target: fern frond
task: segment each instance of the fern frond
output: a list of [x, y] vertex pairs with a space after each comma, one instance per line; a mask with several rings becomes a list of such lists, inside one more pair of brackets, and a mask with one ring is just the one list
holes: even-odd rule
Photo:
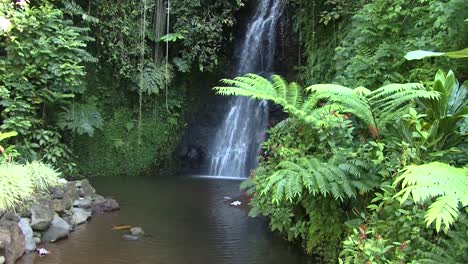
[[403, 189], [394, 196], [402, 196], [402, 202], [406, 201], [411, 194], [414, 201], [418, 203], [423, 203], [433, 198], [438, 198], [429, 207], [425, 216], [425, 220], [428, 226], [435, 221], [435, 226], [438, 233], [440, 231], [442, 224], [445, 226], [445, 232], [454, 223], [458, 216], [459, 210], [459, 206], [466, 207], [468, 204], [468, 168], [456, 168], [446, 164], [437, 162], [421, 165], [411, 165], [406, 168], [404, 173], [395, 180], [394, 187], [400, 183]]

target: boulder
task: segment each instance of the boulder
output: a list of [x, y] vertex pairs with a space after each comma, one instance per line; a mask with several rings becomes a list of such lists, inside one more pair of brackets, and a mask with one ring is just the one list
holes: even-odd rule
[[20, 258], [24, 254], [25, 250], [25, 239], [23, 234], [19, 226], [16, 222], [10, 221], [0, 221], [0, 244], [3, 248], [5, 260], [5, 264], [14, 264], [18, 258]]
[[7, 211], [6, 214], [5, 212], [2, 218], [2, 221], [8, 221], [17, 222], [19, 221], [21, 217], [16, 213], [11, 211]]
[[32, 215], [31, 220], [31, 227], [35, 230], [41, 231], [46, 230], [49, 226], [53, 218], [55, 213], [53, 209], [52, 209], [47, 206], [39, 204], [36, 204], [32, 206], [31, 211]]
[[70, 221], [72, 225], [76, 226], [84, 223], [91, 217], [91, 212], [85, 210], [81, 208], [72, 208], [73, 215], [72, 216]]
[[64, 185], [60, 186], [52, 187], [50, 190], [50, 195], [52, 199], [63, 199], [65, 194], [65, 186]]
[[114, 199], [98, 199], [100, 200], [95, 199], [92, 204], [93, 211], [98, 212], [110, 212], [115, 211], [120, 209], [120, 207], [116, 200]]
[[69, 198], [72, 201], [76, 200], [79, 197], [77, 189], [76, 184], [75, 182], [68, 182], [63, 186], [64, 190], [64, 194], [63, 199]]
[[90, 197], [87, 197], [83, 198], [79, 198], [79, 199], [74, 201], [73, 203], [73, 207], [83, 208], [84, 209], [88, 209], [92, 207], [92, 199]]
[[144, 230], [140, 227], [134, 227], [130, 229], [131, 236], [132, 235], [136, 236], [140, 236], [144, 235]]
[[[94, 195], [95, 195], [96, 191], [91, 185], [87, 179], [80, 181], [80, 185], [76, 185], [81, 197], [90, 197]], [[78, 187], [79, 186], [81, 187]]]
[[30, 225], [29, 220], [30, 219], [25, 218], [21, 218], [18, 224], [25, 238], [25, 250], [29, 252], [34, 251], [36, 248], [36, 244], [34, 238], [33, 231]]
[[37, 202], [51, 209], [55, 212], [59, 213], [63, 213], [64, 212], [72, 207], [72, 202], [71, 198], [67, 197], [62, 199], [51, 199], [47, 197], [43, 197], [38, 199]]
[[50, 227], [44, 233], [41, 240], [43, 242], [54, 242], [64, 238], [67, 238], [72, 228], [66, 221], [61, 218], [56, 214], [55, 214]]

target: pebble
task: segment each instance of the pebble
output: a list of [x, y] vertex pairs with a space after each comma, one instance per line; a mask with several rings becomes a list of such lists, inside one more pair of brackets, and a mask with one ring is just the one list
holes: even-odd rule
[[37, 237], [34, 237], [34, 240], [36, 244], [40, 244], [41, 242], [41, 238]]

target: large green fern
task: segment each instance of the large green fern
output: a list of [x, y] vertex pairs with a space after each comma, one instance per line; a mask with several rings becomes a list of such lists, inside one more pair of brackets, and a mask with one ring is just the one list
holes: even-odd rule
[[213, 88], [220, 94], [227, 95], [247, 96], [258, 99], [269, 100], [284, 107], [284, 110], [308, 122], [318, 121], [319, 113], [336, 111], [352, 113], [367, 125], [372, 127], [377, 131], [384, 128], [387, 124], [397, 119], [415, 99], [422, 99], [433, 100], [439, 97], [438, 91], [428, 91], [424, 89], [423, 85], [417, 83], [397, 84], [390, 84], [377, 89], [373, 91], [360, 87], [353, 89], [338, 85], [332, 84], [319, 84], [310, 86], [304, 89], [299, 85], [293, 82], [289, 84], [282, 78], [276, 75], [271, 76], [271, 81], [258, 75], [252, 74], [248, 74], [244, 76], [231, 79], [224, 79], [221, 81], [229, 86]]
[[267, 178], [267, 183], [260, 193], [265, 194], [271, 191], [273, 203], [278, 203], [282, 201], [287, 201], [291, 202], [296, 198], [302, 197], [305, 192], [310, 193], [313, 195], [332, 196], [337, 200], [356, 197], [358, 192], [365, 192], [377, 186], [379, 180], [369, 175], [364, 175], [368, 168], [367, 163], [357, 160], [348, 161], [344, 159], [342, 155], [336, 155], [326, 162], [313, 157], [306, 157], [300, 158], [297, 162], [285, 161], [279, 163], [277, 171]]
[[402, 175], [395, 179], [394, 184], [396, 187], [400, 182], [403, 189], [394, 196], [402, 196], [401, 202], [407, 201], [410, 194], [415, 202], [420, 203], [436, 198], [431, 204], [428, 209], [425, 216], [425, 220], [428, 226], [435, 222], [436, 231], [440, 230], [443, 223], [446, 231], [453, 224], [458, 217], [459, 213], [459, 206], [466, 207], [468, 204], [468, 168], [456, 168], [446, 164], [437, 162], [432, 163], [421, 165], [412, 165], [407, 167]]

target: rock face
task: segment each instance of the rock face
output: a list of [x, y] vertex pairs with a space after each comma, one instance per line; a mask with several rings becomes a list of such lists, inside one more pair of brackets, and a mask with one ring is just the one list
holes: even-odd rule
[[31, 211], [32, 215], [31, 220], [31, 227], [35, 230], [41, 231], [46, 230], [49, 226], [52, 220], [55, 213], [54, 210], [53, 210], [48, 207], [44, 205], [38, 204], [32, 206]]
[[29, 220], [26, 218], [21, 218], [18, 224], [25, 238], [25, 250], [29, 252], [33, 251], [36, 249], [36, 245], [33, 234], [33, 231], [29, 223]]
[[66, 221], [61, 218], [56, 214], [55, 214], [53, 219], [51, 223], [51, 225], [43, 235], [42, 238], [41, 242], [54, 242], [67, 237], [72, 228]]
[[101, 197], [102, 198], [95, 199], [92, 204], [93, 211], [100, 212], [110, 212], [115, 211], [120, 209], [120, 207], [116, 200], [114, 199], [105, 199]]
[[23, 234], [19, 226], [16, 222], [10, 221], [0, 221], [0, 245], [4, 248], [0, 251], [4, 251], [5, 261], [6, 264], [14, 264], [18, 258], [19, 258], [24, 254], [25, 250], [25, 239]]
[[85, 223], [91, 216], [91, 212], [89, 212], [81, 208], [73, 208], [72, 210], [73, 214], [71, 220], [71, 224], [75, 226], [78, 225]]

